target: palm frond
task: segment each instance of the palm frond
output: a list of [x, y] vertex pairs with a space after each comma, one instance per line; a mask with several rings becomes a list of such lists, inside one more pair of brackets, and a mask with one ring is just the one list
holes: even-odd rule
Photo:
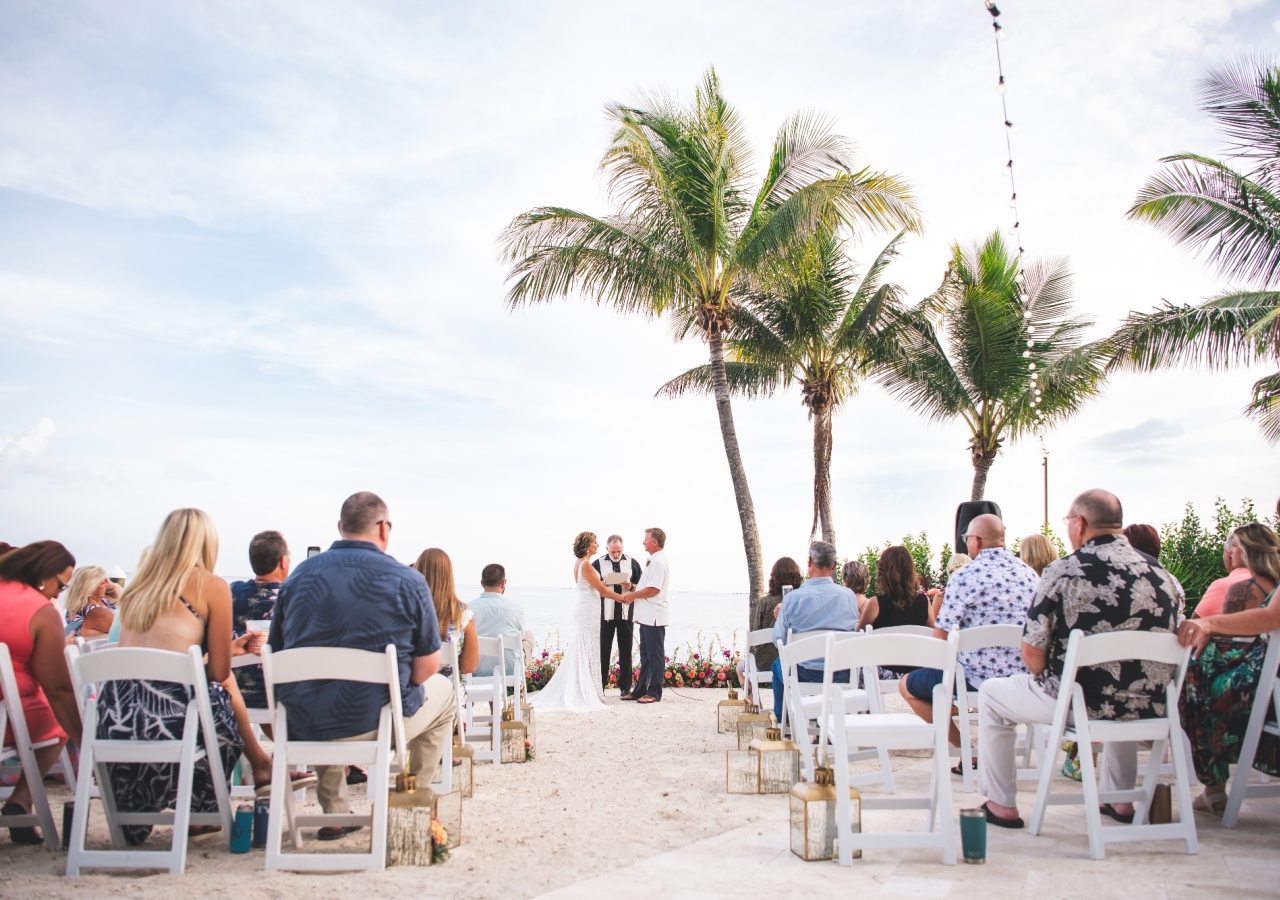
[[1276, 347], [1249, 333], [1251, 329], [1272, 315], [1280, 301], [1280, 292], [1247, 292], [1223, 295], [1199, 306], [1165, 304], [1151, 313], [1132, 313], [1109, 339], [1110, 351], [1109, 370], [1146, 371], [1184, 365], [1203, 366], [1212, 370], [1255, 361], [1263, 357], [1275, 357]]
[[[741, 362], [726, 361], [725, 367], [730, 393], [750, 399], [772, 395], [783, 383], [777, 370], [770, 367]], [[712, 391], [712, 375], [710, 365], [702, 365], [689, 370], [667, 382], [656, 392], [655, 396], [673, 399], [689, 394], [709, 395]]]
[[1215, 119], [1231, 143], [1228, 150], [1230, 156], [1251, 161], [1256, 165], [1252, 174], [1274, 192], [1280, 167], [1280, 70], [1275, 61], [1260, 55], [1246, 55], [1212, 68], [1199, 86], [1204, 110]]
[[1280, 441], [1280, 373], [1276, 373], [1257, 380], [1252, 389], [1252, 398], [1245, 410], [1245, 414], [1257, 422], [1264, 437], [1268, 442], [1274, 444]]

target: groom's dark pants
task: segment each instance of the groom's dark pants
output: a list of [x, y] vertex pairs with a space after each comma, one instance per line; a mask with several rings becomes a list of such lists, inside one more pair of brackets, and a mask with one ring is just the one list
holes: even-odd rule
[[653, 626], [640, 624], [640, 659], [641, 671], [632, 694], [637, 697], [648, 695], [660, 701], [665, 677], [665, 634], [666, 626]]
[[601, 620], [600, 648], [602, 685], [608, 689], [609, 672], [614, 636], [616, 632], [619, 658], [619, 672], [617, 686], [624, 693], [630, 693], [633, 674], [632, 647], [632, 623], [619, 617], [611, 620]]

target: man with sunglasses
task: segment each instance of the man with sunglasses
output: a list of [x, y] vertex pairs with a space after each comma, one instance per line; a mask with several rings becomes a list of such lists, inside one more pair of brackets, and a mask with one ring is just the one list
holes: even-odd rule
[[[278, 596], [268, 642], [274, 652], [299, 647], [342, 647], [382, 653], [388, 643], [397, 647], [404, 728], [410, 754], [410, 775], [425, 775], [421, 783], [429, 782], [450, 741], [456, 705], [450, 680], [438, 674], [441, 641], [432, 596], [423, 575], [386, 554], [392, 526], [385, 503], [375, 493], [361, 492], [348, 497], [342, 506], [338, 527], [341, 537], [327, 551], [302, 562], [283, 585]], [[279, 685], [276, 698], [287, 706], [290, 739], [303, 741], [372, 740], [376, 735], [380, 711], [387, 701], [387, 686], [339, 680], [320, 680]], [[319, 803], [326, 813], [349, 813], [343, 766], [317, 766]], [[318, 838], [333, 841], [362, 826], [322, 827]]]

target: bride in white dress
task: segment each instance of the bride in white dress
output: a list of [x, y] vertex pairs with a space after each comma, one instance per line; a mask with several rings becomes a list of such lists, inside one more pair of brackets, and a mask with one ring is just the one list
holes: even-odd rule
[[574, 608], [573, 617], [576, 627], [572, 638], [554, 675], [542, 690], [532, 696], [530, 702], [540, 712], [564, 711], [587, 712], [606, 708], [600, 676], [600, 634], [601, 600], [602, 596], [613, 596], [613, 592], [605, 586], [589, 560], [598, 550], [596, 535], [584, 531], [574, 540], [574, 575], [578, 593]]

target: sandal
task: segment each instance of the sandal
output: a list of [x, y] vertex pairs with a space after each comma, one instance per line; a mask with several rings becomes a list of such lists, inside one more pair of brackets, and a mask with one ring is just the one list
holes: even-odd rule
[[1132, 811], [1126, 814], [1118, 812], [1112, 804], [1108, 803], [1102, 805], [1099, 809], [1100, 814], [1107, 816], [1123, 824], [1133, 824], [1135, 815]]
[[1203, 812], [1220, 818], [1224, 813], [1228, 795], [1224, 790], [1210, 790], [1206, 788], [1196, 799], [1193, 803], [1193, 810], [1197, 812]]
[[650, 704], [658, 702], [657, 698], [647, 695], [640, 697], [635, 701], [639, 704]]
[[359, 831], [364, 827], [359, 825], [353, 825], [349, 826], [329, 826], [320, 828], [317, 835], [318, 840], [325, 841], [331, 841], [338, 840], [348, 834]]
[[[959, 763], [951, 769], [951, 774], [957, 777], [963, 777], [962, 763]], [[975, 758], [971, 763], [970, 771], [976, 771], [977, 767], [977, 762]]]
[[987, 823], [999, 827], [1010, 829], [1022, 829], [1026, 823], [1019, 817], [1012, 819], [1005, 818], [997, 815], [990, 809], [988, 800], [978, 808], [982, 810], [986, 813], [986, 819]]
[[[34, 827], [10, 827], [10, 840], [15, 844], [24, 845], [36, 845], [44, 843], [43, 839]], [[29, 811], [17, 803], [11, 802], [5, 804], [0, 810], [0, 815], [6, 816], [29, 815]]]
[[[314, 786], [318, 782], [318, 778], [314, 773], [296, 772], [291, 774], [291, 790], [296, 791]], [[255, 799], [265, 799], [270, 796], [271, 782], [255, 785]]]

